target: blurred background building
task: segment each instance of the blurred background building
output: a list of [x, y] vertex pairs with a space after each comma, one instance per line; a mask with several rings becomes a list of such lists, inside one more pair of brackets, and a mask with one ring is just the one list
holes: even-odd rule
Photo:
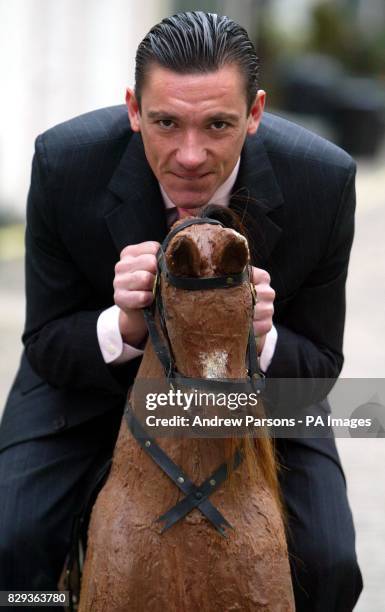
[[138, 2], [126, 0], [0, 0], [0, 63], [1, 85], [0, 107], [1, 111], [0, 156], [0, 211], [23, 216], [35, 136], [44, 130], [68, 118], [99, 107], [123, 103], [126, 85], [132, 85], [135, 50], [140, 41], [153, 24], [170, 12], [170, 3], [166, 0], [145, 0]]
[[261, 84], [269, 93], [269, 108], [283, 113], [329, 137], [355, 155], [375, 156], [381, 147], [385, 129], [385, 4], [383, 0], [269, 0], [207, 0], [197, 4], [184, 0], [146, 0], [139, 2], [123, 0], [0, 0], [1, 45], [0, 66], [2, 94], [0, 100], [2, 123], [0, 138], [0, 218], [23, 215], [34, 137], [49, 126], [91, 109], [122, 102], [125, 86], [133, 83], [133, 59], [137, 44], [152, 25], [163, 16], [177, 11], [201, 8], [229, 15], [246, 27], [257, 46], [263, 65]]
[[[0, 0], [0, 103], [1, 119], [0, 142], [0, 328], [2, 351], [0, 362], [0, 415], [21, 351], [20, 339], [24, 315], [23, 264], [23, 220], [35, 137], [44, 130], [75, 115], [103, 106], [123, 103], [126, 85], [133, 85], [134, 56], [137, 45], [151, 26], [165, 16], [181, 10], [203, 9], [228, 15], [244, 25], [257, 46], [262, 61], [261, 86], [268, 91], [268, 110], [284, 115], [330, 139], [348, 150], [358, 161], [357, 188], [358, 198], [356, 232], [347, 287], [348, 305], [345, 339], [345, 363], [342, 376], [358, 378], [384, 378], [385, 364], [384, 338], [385, 334], [385, 243], [383, 237], [385, 222], [385, 0], [203, 0], [199, 3], [181, 0]], [[358, 554], [364, 576], [365, 590], [356, 609], [360, 612], [377, 612], [385, 608], [385, 559], [383, 553], [385, 542], [385, 479], [382, 474], [385, 461], [385, 439], [345, 439], [337, 441], [347, 477], [349, 493], [356, 525]]]

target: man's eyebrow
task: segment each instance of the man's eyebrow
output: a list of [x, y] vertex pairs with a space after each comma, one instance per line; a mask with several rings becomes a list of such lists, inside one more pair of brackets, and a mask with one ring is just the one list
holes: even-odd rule
[[220, 113], [216, 113], [211, 116], [207, 117], [207, 121], [211, 122], [220, 121], [224, 121], [235, 122], [239, 120], [239, 115], [234, 113], [218, 112]]
[[176, 120], [177, 118], [176, 116], [166, 111], [158, 110], [160, 111], [151, 111], [151, 110], [147, 112], [147, 116], [149, 119], [153, 119], [158, 120], [166, 118], [172, 120]]

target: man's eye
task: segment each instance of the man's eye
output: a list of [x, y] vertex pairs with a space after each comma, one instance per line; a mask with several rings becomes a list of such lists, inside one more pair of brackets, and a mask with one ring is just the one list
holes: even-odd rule
[[165, 129], [169, 129], [175, 126], [174, 122], [170, 119], [162, 119], [164, 120], [159, 120], [158, 123], [159, 126]]
[[215, 131], [221, 131], [225, 129], [229, 125], [227, 122], [223, 121], [215, 121], [213, 122], [212, 122], [210, 127]]

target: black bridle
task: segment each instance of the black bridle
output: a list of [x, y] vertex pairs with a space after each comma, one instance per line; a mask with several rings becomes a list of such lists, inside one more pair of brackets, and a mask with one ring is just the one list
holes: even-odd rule
[[[200, 379], [184, 376], [177, 371], [173, 354], [167, 331], [164, 306], [160, 289], [160, 279], [163, 275], [164, 280], [176, 288], [191, 291], [221, 289], [226, 289], [242, 285], [245, 281], [249, 283], [253, 307], [257, 299], [255, 288], [251, 280], [251, 267], [247, 265], [241, 273], [201, 278], [182, 276], [176, 276], [168, 268], [165, 256], [166, 250], [173, 237], [182, 230], [192, 225], [206, 224], [217, 225], [225, 227], [220, 221], [208, 218], [192, 218], [183, 222], [173, 229], [167, 236], [160, 247], [157, 254], [157, 272], [153, 289], [154, 300], [152, 306], [143, 309], [145, 318], [153, 348], [164, 370], [165, 375], [168, 381], [175, 379], [187, 386], [201, 386], [208, 387], [220, 383], [228, 391], [242, 391], [245, 387], [250, 387], [259, 394], [264, 382], [264, 375], [260, 372], [253, 326], [251, 321], [247, 350], [248, 373], [245, 379], [240, 380], [224, 379]], [[158, 312], [163, 339], [159, 333], [155, 318]]]
[[[246, 378], [241, 380], [225, 379], [200, 379], [183, 376], [177, 371], [166, 326], [165, 313], [160, 288], [160, 278], [177, 288], [189, 291], [236, 287], [245, 282], [249, 283], [253, 306], [256, 302], [255, 288], [251, 281], [251, 267], [247, 265], [241, 273], [215, 277], [199, 278], [173, 275], [168, 267], [165, 256], [166, 250], [172, 238], [183, 229], [192, 225], [205, 224], [224, 226], [221, 222], [208, 218], [194, 218], [182, 222], [169, 233], [161, 245], [157, 254], [157, 272], [153, 288], [154, 300], [152, 306], [144, 309], [144, 314], [153, 348], [164, 370], [165, 376], [171, 386], [176, 382], [188, 386], [204, 386], [219, 385], [227, 391], [245, 391], [245, 387], [259, 393], [264, 383], [264, 377], [259, 369], [256, 345], [252, 322], [250, 328], [247, 351], [248, 371]], [[185, 495], [175, 506], [158, 518], [157, 522], [163, 522], [162, 533], [168, 529], [194, 509], [198, 508], [222, 536], [226, 537], [226, 528], [233, 528], [230, 524], [208, 498], [226, 479], [230, 467], [233, 471], [241, 464], [244, 458], [243, 452], [238, 447], [229, 463], [224, 463], [208, 478], [198, 486], [194, 484], [178, 465], [173, 462], [153, 438], [149, 437], [135, 415], [128, 400], [125, 411], [125, 418], [130, 431], [142, 448]], [[163, 340], [159, 332], [156, 320], [156, 314], [158, 314]]]

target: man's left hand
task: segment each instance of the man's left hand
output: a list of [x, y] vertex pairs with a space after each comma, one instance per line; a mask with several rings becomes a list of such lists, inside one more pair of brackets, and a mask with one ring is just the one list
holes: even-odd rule
[[270, 276], [267, 271], [252, 266], [252, 281], [255, 286], [257, 297], [257, 302], [254, 309], [253, 321], [254, 333], [258, 341], [258, 355], [262, 352], [266, 337], [266, 335], [271, 329], [273, 325], [273, 321], [275, 292], [270, 285]]

